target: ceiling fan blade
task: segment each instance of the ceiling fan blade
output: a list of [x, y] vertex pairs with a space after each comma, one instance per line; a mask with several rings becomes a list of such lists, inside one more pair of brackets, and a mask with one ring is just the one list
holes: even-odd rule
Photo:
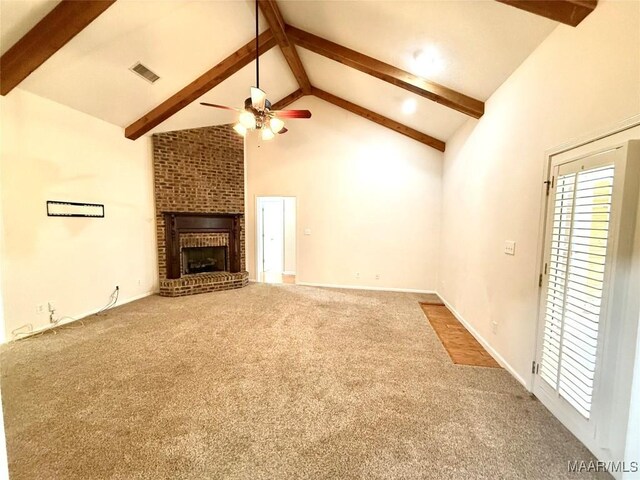
[[206, 106], [223, 109], [234, 111], [241, 111], [241, 109], [239, 109], [231, 107], [221, 105], [213, 104], [205, 102], [200, 102], [201, 105]]
[[264, 110], [265, 108], [266, 97], [266, 93], [260, 89], [255, 87], [251, 87], [251, 94], [252, 106], [256, 109], [260, 111]]
[[279, 134], [283, 134], [289, 131], [288, 130], [286, 127], [282, 127], [284, 128], [277, 133]]
[[282, 118], [311, 118], [312, 114], [309, 110], [280, 110], [270, 112], [277, 117]]

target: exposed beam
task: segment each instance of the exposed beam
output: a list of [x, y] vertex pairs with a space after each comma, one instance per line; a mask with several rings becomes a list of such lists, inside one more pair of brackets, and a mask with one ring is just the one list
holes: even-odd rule
[[280, 110], [285, 108], [292, 103], [306, 95], [302, 90], [303, 89], [299, 89], [294, 92], [288, 95], [279, 101], [272, 105], [271, 110]]
[[575, 27], [591, 13], [597, 7], [597, 0], [497, 0], [498, 2], [512, 6], [526, 11], [535, 14]]
[[[143, 135], [194, 101], [248, 64], [255, 59], [256, 48], [255, 40], [252, 40], [195, 80], [130, 125], [125, 130], [125, 137], [134, 140]], [[270, 29], [259, 35], [259, 53], [262, 54], [275, 46], [276, 41]]]
[[87, 26], [96, 18], [115, 2], [115, 0], [86, 0], [82, 1], [70, 0], [62, 0], [59, 4], [3, 55], [0, 59], [0, 94], [4, 96], [8, 93]]
[[432, 137], [381, 115], [317, 88], [312, 86], [312, 94], [317, 97], [369, 120], [391, 129], [438, 150], [444, 153], [445, 149], [445, 142]]
[[286, 32], [290, 39], [298, 45], [302, 47], [402, 88], [475, 118], [480, 118], [484, 112], [484, 103], [480, 101], [433, 82], [428, 81], [420, 77], [378, 60], [317, 36], [288, 25], [286, 25]]
[[285, 31], [285, 24], [278, 6], [275, 0], [259, 0], [259, 6], [268, 23], [271, 30], [284, 56], [302, 91], [306, 94], [311, 93], [311, 84], [300, 59], [295, 46], [289, 39]]

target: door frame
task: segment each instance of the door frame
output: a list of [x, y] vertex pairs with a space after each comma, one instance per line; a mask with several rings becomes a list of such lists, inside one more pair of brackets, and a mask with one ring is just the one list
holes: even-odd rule
[[[260, 251], [260, 248], [262, 244], [260, 237], [262, 233], [262, 227], [260, 223], [262, 218], [262, 213], [260, 207], [260, 199], [277, 198], [285, 199], [288, 198], [293, 198], [295, 205], [295, 230], [296, 228], [295, 242], [296, 272], [298, 269], [298, 238], [299, 236], [297, 231], [298, 227], [298, 200], [296, 196], [292, 195], [275, 195], [273, 194], [263, 195], [255, 194], [255, 236], [254, 243], [255, 255], [256, 281], [259, 282], [259, 277], [262, 272], [263, 274], [261, 262], [262, 255]], [[283, 270], [284, 272], [285, 261], [285, 254], [286, 248], [284, 240], [283, 243]], [[286, 220], [283, 213], [283, 230], [286, 230]], [[285, 239], [283, 231], [283, 239]]]

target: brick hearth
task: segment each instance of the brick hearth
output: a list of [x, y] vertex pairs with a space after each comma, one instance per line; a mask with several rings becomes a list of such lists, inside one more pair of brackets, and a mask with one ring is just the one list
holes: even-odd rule
[[192, 275], [185, 275], [178, 279], [160, 279], [160, 295], [165, 296], [173, 297], [224, 290], [240, 288], [248, 285], [248, 273], [246, 272], [233, 273], [221, 272], [203, 273]]

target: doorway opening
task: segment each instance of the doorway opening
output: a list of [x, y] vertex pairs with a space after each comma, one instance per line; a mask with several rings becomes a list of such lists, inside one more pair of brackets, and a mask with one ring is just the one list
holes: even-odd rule
[[257, 274], [257, 281], [265, 283], [295, 283], [296, 269], [296, 198], [281, 196], [264, 196], [257, 198], [256, 214], [257, 226], [256, 230], [257, 236], [256, 240], [257, 252], [256, 256], [257, 262], [256, 270]]

